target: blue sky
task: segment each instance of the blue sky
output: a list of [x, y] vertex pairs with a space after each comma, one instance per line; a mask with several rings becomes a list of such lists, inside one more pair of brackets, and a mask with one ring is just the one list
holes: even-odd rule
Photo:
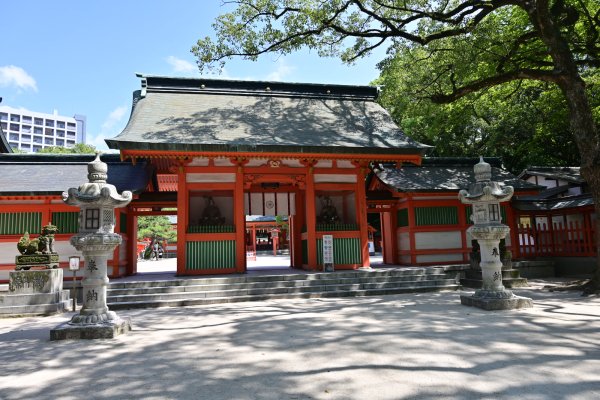
[[[1, 105], [51, 114], [55, 109], [62, 115], [82, 114], [88, 118], [87, 142], [102, 150], [107, 148], [103, 139], [116, 136], [125, 126], [130, 112], [132, 92], [140, 88], [140, 79], [135, 77], [136, 72], [155, 75], [200, 77], [190, 50], [198, 38], [213, 34], [212, 21], [227, 9], [221, 7], [221, 0], [128, 1], [124, 0], [82, 1], [66, 0], [21, 0], [2, 2], [2, 44], [0, 48], [0, 95], [3, 99]], [[321, 58], [306, 51], [286, 57], [264, 55], [257, 63], [236, 59], [227, 64], [221, 76], [225, 78], [361, 85], [368, 84], [379, 75], [375, 65], [384, 55], [382, 51], [349, 67], [335, 59]]]

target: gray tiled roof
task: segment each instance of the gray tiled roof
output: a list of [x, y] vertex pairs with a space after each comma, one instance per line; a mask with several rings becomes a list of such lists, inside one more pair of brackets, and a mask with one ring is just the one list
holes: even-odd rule
[[530, 176], [539, 176], [552, 179], [561, 180], [577, 184], [583, 184], [585, 182], [580, 173], [580, 167], [560, 167], [538, 166], [530, 166], [519, 174], [519, 178], [525, 179]]
[[561, 198], [553, 199], [517, 199], [513, 201], [514, 207], [519, 210], [524, 211], [553, 211], [566, 209], [570, 209], [587, 206], [594, 205], [594, 202], [590, 194], [582, 194], [584, 195], [570, 196]]
[[[83, 183], [88, 181], [87, 174], [87, 164], [94, 159], [95, 155], [36, 154], [13, 154], [0, 154], [0, 195], [53, 195], [60, 194], [72, 187], [78, 187]], [[104, 155], [100, 157], [108, 166], [108, 183], [113, 184], [119, 193], [126, 190], [138, 193], [144, 190], [151, 176], [151, 172], [146, 164], [142, 162], [135, 165], [125, 162], [120, 162], [118, 155]]]
[[376, 88], [360, 86], [317, 85], [268, 82], [258, 82], [144, 77], [145, 88], [135, 96], [133, 109], [127, 126], [116, 138], [106, 140], [110, 148], [119, 149], [206, 151], [283, 152], [409, 154], [421, 154], [429, 147], [407, 137], [392, 120], [391, 116], [375, 101], [377, 93]]
[[[400, 192], [457, 191], [461, 189], [468, 189], [475, 181], [473, 166], [479, 161], [476, 157], [472, 159], [458, 158], [424, 158], [421, 166], [406, 164], [399, 169], [391, 167], [380, 170], [376, 170], [376, 174], [382, 182]], [[499, 182], [503, 185], [509, 185], [514, 187], [515, 191], [541, 189], [537, 185], [521, 180], [509, 172], [499, 167], [500, 164], [497, 159], [489, 159], [484, 160], [492, 165], [492, 180]]]

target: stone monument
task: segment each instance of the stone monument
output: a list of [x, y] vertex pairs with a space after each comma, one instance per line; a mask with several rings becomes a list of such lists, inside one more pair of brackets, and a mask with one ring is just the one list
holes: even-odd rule
[[107, 261], [122, 240], [121, 236], [114, 232], [115, 219], [114, 209], [126, 206], [132, 200], [132, 192], [126, 191], [119, 195], [114, 186], [106, 182], [108, 169], [107, 165], [99, 159], [101, 155], [97, 154], [96, 158], [88, 164], [88, 182], [83, 184], [78, 188], [71, 188], [63, 194], [63, 201], [68, 204], [80, 207], [79, 222], [79, 232], [70, 239], [70, 243], [84, 255], [84, 274], [82, 282], [83, 298], [83, 305], [79, 313], [74, 315], [71, 320], [51, 330], [50, 340], [110, 338], [129, 331], [132, 327], [129, 318], [121, 318], [114, 312], [107, 309], [106, 297], [108, 280], [107, 271]]
[[509, 201], [513, 194], [513, 188], [509, 186], [502, 186], [497, 182], [491, 181], [491, 166], [481, 158], [474, 168], [476, 182], [470, 185], [469, 190], [460, 190], [459, 198], [463, 204], [471, 204], [473, 208], [471, 218], [474, 224], [466, 231], [478, 242], [480, 250], [480, 265], [482, 273], [482, 288], [477, 290], [472, 296], [461, 295], [461, 304], [478, 307], [487, 310], [502, 310], [532, 307], [532, 299], [514, 295], [510, 290], [506, 290], [502, 283], [502, 264], [500, 252], [500, 240], [505, 238], [510, 231], [509, 227], [501, 223], [500, 202]]

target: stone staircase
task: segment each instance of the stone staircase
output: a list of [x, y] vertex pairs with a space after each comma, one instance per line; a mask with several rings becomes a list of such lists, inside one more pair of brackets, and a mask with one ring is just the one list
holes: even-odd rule
[[107, 301], [109, 308], [113, 310], [137, 308], [164, 307], [174, 307], [221, 303], [255, 301], [276, 299], [365, 296], [434, 291], [452, 291], [460, 289], [457, 272], [447, 271], [442, 267], [408, 267], [379, 269], [367, 271], [344, 271], [324, 273], [304, 273], [272, 275], [253, 275], [126, 282], [113, 282], [108, 285]]

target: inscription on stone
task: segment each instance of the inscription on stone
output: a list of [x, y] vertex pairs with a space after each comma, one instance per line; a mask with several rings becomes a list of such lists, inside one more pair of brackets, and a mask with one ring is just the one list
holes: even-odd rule
[[94, 300], [92, 301], [97, 301], [98, 299], [98, 293], [94, 290], [89, 290], [86, 295], [86, 299], [88, 302]]
[[36, 291], [42, 291], [45, 285], [50, 278], [47, 274], [31, 272], [29, 273], [18, 273], [11, 275], [11, 279], [12, 278], [9, 282], [9, 291], [11, 292], [28, 287], [32, 288]]
[[90, 272], [98, 270], [95, 259], [91, 258], [88, 262], [88, 266], [87, 268]]

